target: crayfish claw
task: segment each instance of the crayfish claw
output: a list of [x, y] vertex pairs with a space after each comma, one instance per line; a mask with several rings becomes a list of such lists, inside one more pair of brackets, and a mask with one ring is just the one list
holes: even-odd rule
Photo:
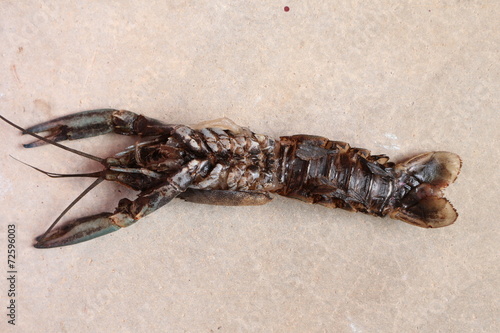
[[[49, 133], [44, 137], [55, 142], [67, 140], [72, 140], [100, 135], [112, 132], [113, 129], [112, 122], [113, 113], [118, 110], [112, 109], [98, 109], [94, 110], [86, 111], [58, 118], [27, 128], [25, 131], [35, 133], [47, 132]], [[24, 145], [25, 148], [32, 148], [47, 144], [41, 140], [37, 140], [35, 141]]]
[[113, 223], [111, 219], [112, 213], [103, 213], [82, 218], [71, 221], [62, 226], [36, 238], [35, 248], [49, 248], [65, 246], [80, 243], [118, 230], [120, 227]]

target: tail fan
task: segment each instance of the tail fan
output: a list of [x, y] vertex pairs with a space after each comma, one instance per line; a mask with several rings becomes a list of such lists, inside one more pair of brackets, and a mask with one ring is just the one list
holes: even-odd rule
[[440, 151], [421, 154], [396, 165], [396, 171], [400, 173], [399, 182], [407, 189], [401, 199], [401, 206], [396, 208], [390, 214], [391, 217], [418, 226], [426, 228], [437, 228], [446, 226], [454, 223], [458, 216], [456, 211], [448, 200], [443, 197], [442, 190], [455, 181], [461, 169], [461, 160], [459, 156], [453, 153]]

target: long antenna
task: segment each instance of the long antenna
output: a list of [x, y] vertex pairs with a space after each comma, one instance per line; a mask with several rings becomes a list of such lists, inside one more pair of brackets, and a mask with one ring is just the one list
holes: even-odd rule
[[86, 189], [75, 199], [72, 201], [56, 219], [46, 231], [41, 236], [37, 237], [37, 241], [43, 240], [47, 235], [55, 226], [66, 213], [79, 201], [88, 193], [105, 179], [101, 177], [99, 178], [98, 178]]
[[102, 164], [105, 165], [106, 160], [99, 157], [94, 156], [68, 147], [51, 140], [41, 136], [32, 132], [28, 131], [20, 126], [10, 121], [4, 117], [0, 115], [0, 119], [1, 119], [10, 125], [16, 128], [25, 134], [31, 135], [32, 136], [47, 143], [51, 144], [60, 148], [81, 156], [97, 161]]
[[73, 174], [64, 174], [56, 173], [45, 171], [41, 169], [31, 165], [16, 158], [11, 155], [9, 155], [10, 157], [19, 162], [48, 176], [52, 178], [76, 177], [101, 177], [104, 173], [101, 171], [89, 173]]

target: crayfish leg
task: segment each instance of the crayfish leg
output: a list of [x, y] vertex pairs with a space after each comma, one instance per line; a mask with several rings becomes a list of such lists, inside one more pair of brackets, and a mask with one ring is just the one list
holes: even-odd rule
[[239, 191], [223, 190], [209, 190], [189, 189], [179, 195], [178, 197], [188, 202], [213, 205], [234, 206], [248, 206], [263, 205], [271, 201], [272, 197], [266, 192]]
[[74, 220], [41, 236], [36, 238], [37, 242], [34, 246], [37, 248], [50, 248], [70, 245], [75, 244], [96, 238], [118, 230], [133, 224], [143, 217], [150, 214], [168, 203], [174, 198], [186, 190], [193, 180], [198, 170], [204, 166], [207, 162], [198, 160], [192, 160], [177, 173], [170, 178], [169, 181], [154, 188], [141, 192], [135, 200], [122, 199], [114, 213], [103, 213]]
[[[147, 136], [163, 134], [171, 131], [172, 127], [157, 120], [140, 115], [130, 111], [111, 109], [95, 109], [76, 113], [61, 117], [35, 125], [26, 129], [28, 132], [37, 133], [48, 132], [44, 137], [55, 142], [85, 138], [101, 135], [113, 132], [125, 135], [132, 135]], [[46, 144], [44, 141], [39, 140], [23, 145], [27, 148], [37, 147]]]

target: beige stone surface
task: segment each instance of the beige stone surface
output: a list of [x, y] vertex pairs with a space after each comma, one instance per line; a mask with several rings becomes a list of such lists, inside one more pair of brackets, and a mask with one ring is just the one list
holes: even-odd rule
[[[263, 207], [220, 207], [190, 204], [177, 200], [132, 227], [84, 244], [41, 251], [32, 247], [34, 237], [42, 233], [72, 199], [91, 182], [86, 179], [51, 179], [15, 161], [9, 155], [47, 170], [61, 172], [84, 172], [98, 169], [99, 165], [53, 147], [24, 150], [20, 144], [29, 141], [8, 125], [0, 123], [0, 207], [3, 217], [0, 229], [0, 331], [35, 332], [445, 332], [499, 332], [499, 170], [499, 1], [490, 1], [316, 1], [106, 1], [80, 1], [53, 2], [43, 1], [1, 1], [0, 6], [0, 114], [25, 126], [77, 111], [106, 107], [130, 109], [172, 123], [192, 123], [225, 116], [260, 133], [276, 136], [303, 133], [325, 136], [399, 159], [430, 150], [447, 150], [460, 154], [464, 165], [458, 180], [446, 193], [461, 215], [454, 226], [428, 231], [396, 221], [329, 209], [279, 197]], [[120, 197], [135, 195], [118, 185], [106, 184], [95, 190], [68, 214], [67, 219], [113, 209]], [[7, 324], [7, 224], [16, 224], [16, 327]], [[70, 142], [70, 146], [104, 157], [134, 141], [115, 135]]]

